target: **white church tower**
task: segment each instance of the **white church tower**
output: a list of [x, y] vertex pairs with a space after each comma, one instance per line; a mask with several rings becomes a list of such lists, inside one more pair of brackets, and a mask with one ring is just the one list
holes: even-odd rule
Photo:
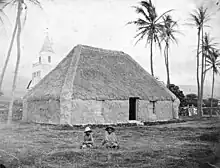
[[52, 58], [53, 58], [55, 54], [53, 50], [51, 41], [50, 41], [48, 33], [48, 28], [45, 34], [46, 34], [43, 45], [41, 49], [37, 58], [37, 60], [32, 66], [32, 79], [29, 83], [27, 89], [31, 89], [32, 88], [45, 76], [52, 70], [53, 66], [53, 62]]

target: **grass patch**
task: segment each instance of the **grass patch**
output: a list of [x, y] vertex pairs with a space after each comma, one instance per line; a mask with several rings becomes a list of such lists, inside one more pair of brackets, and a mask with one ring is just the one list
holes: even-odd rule
[[200, 140], [203, 141], [216, 142], [220, 142], [219, 137], [220, 139], [220, 133], [218, 132], [214, 132], [210, 133], [205, 133], [200, 136], [199, 137]]
[[[83, 133], [85, 126], [74, 126], [74, 127], [39, 124], [14, 124], [13, 127], [5, 127], [0, 130], [0, 149], [5, 151], [9, 154], [4, 153], [0, 151], [1, 158], [8, 167], [15, 167], [20, 165], [24, 168], [52, 168], [59, 167], [71, 168], [75, 167], [80, 168], [122, 167], [126, 168], [141, 167], [147, 167], [156, 168], [161, 167], [172, 168], [181, 167], [179, 168], [190, 167], [199, 168], [200, 164], [204, 159], [203, 158], [213, 153], [211, 148], [219, 136], [219, 125], [214, 125], [210, 126], [211, 123], [218, 122], [211, 120], [202, 120], [200, 121], [179, 123], [165, 124], [163, 126], [153, 125], [149, 126], [115, 125], [117, 135], [120, 141], [120, 149], [111, 151], [107, 150], [100, 146], [102, 140], [104, 135], [104, 125], [92, 126], [95, 140], [96, 148], [92, 150], [80, 150], [79, 147], [82, 141]], [[12, 155], [19, 159], [14, 158], [7, 154]]]

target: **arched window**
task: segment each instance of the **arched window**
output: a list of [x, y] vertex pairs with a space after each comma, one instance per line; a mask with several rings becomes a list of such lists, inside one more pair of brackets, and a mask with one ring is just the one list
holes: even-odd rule
[[51, 63], [51, 56], [48, 56], [48, 62]]

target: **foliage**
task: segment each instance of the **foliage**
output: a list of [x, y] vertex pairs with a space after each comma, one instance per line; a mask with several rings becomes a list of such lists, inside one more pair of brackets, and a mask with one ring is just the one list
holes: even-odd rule
[[204, 100], [205, 107], [211, 107], [211, 100], [213, 102], [212, 107], [218, 107], [218, 99], [213, 98], [209, 98]]
[[169, 56], [170, 42], [175, 42], [177, 45], [177, 40], [175, 36], [177, 33], [181, 33], [176, 29], [178, 26], [177, 22], [172, 19], [171, 15], [164, 15], [163, 18], [163, 25], [161, 35], [160, 33], [161, 42], [164, 42], [165, 45], [164, 50], [164, 55], [165, 63], [167, 74], [167, 86], [171, 85], [170, 84], [170, 80], [169, 65]]
[[186, 99], [186, 103], [187, 107], [189, 105], [190, 106], [194, 105], [192, 106], [198, 107], [198, 95], [197, 95], [193, 93], [189, 93], [191, 94], [187, 94], [185, 98]]
[[186, 98], [191, 99], [197, 99], [198, 97], [196, 94], [192, 93], [191, 94], [187, 94], [186, 97]]
[[[197, 28], [198, 41], [197, 42], [197, 52], [196, 57], [197, 61], [196, 69], [197, 73], [196, 73], [198, 96], [198, 100], [197, 98], [198, 104], [198, 114], [201, 118], [202, 114], [202, 107], [203, 93], [204, 79], [205, 77], [203, 73], [204, 71], [204, 52], [200, 52], [200, 49], [204, 50], [203, 49], [203, 46], [204, 42], [202, 39], [202, 47], [200, 48], [200, 41], [201, 37], [203, 40], [204, 31], [204, 27], [208, 26], [205, 24], [210, 20], [210, 16], [208, 12], [208, 8], [205, 8], [202, 6], [198, 7], [190, 14], [190, 21], [189, 25], [193, 26]], [[202, 57], [201, 62], [200, 64], [200, 57], [199, 59], [200, 53], [202, 53]], [[200, 66], [201, 63], [201, 70], [200, 72], [199, 70]], [[201, 80], [200, 78], [201, 75]]]
[[213, 70], [214, 74], [220, 74], [220, 55], [219, 50], [212, 48], [208, 51], [210, 52], [206, 55], [207, 60], [206, 58], [206, 63], [207, 67], [206, 71]]
[[137, 20], [129, 22], [128, 24], [133, 24], [137, 26], [137, 33], [135, 37], [136, 38], [138, 39], [136, 43], [136, 45], [139, 41], [144, 39], [145, 37], [148, 45], [149, 43], [151, 52], [150, 50], [151, 71], [151, 75], [154, 76], [153, 65], [153, 49], [152, 51], [153, 44], [154, 42], [158, 44], [159, 48], [161, 48], [160, 41], [159, 37], [162, 31], [163, 27], [162, 23], [162, 19], [164, 15], [173, 10], [169, 10], [158, 16], [156, 9], [154, 5], [151, 0], [140, 1], [140, 6], [136, 6], [134, 7], [136, 11], [137, 14], [140, 14], [140, 16]]
[[184, 95], [183, 91], [180, 90], [179, 87], [173, 84], [170, 84], [168, 87], [168, 88], [180, 101], [180, 107], [182, 107], [186, 106], [185, 96]]

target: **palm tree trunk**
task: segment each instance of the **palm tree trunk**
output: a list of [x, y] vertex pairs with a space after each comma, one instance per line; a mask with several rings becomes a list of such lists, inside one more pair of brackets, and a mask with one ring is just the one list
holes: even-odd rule
[[18, 3], [17, 15], [18, 19], [15, 24], [17, 24], [18, 28], [17, 35], [17, 60], [16, 64], [14, 77], [13, 81], [12, 90], [12, 95], [9, 107], [8, 118], [7, 124], [8, 123], [9, 125], [12, 121], [12, 115], [13, 105], [15, 97], [15, 94], [16, 84], [18, 72], [20, 61], [20, 53], [21, 55], [20, 47], [20, 43], [21, 27], [21, 23], [20, 18], [22, 9], [21, 4], [22, 6], [22, 2], [19, 0]]
[[150, 42], [150, 57], [151, 71], [151, 75], [154, 76], [153, 63], [153, 37]]
[[200, 100], [200, 107], [201, 113], [202, 115], [202, 111], [203, 99], [203, 95], [204, 83], [204, 79], [203, 81], [204, 77], [204, 57], [203, 42], [203, 26], [202, 28], [202, 57], [201, 72], [201, 85]]
[[170, 79], [169, 66], [169, 46], [167, 43], [167, 49], [166, 47], [167, 51], [166, 58], [167, 62], [166, 60], [167, 66], [166, 64], [167, 74], [167, 86], [171, 85], [170, 84]]
[[[12, 36], [9, 47], [7, 54], [7, 55], [4, 66], [3, 67], [2, 72], [0, 78], [0, 93], [2, 89], [2, 85], [6, 69], [10, 58], [12, 49], [14, 42], [15, 37], [17, 29], [17, 24], [15, 24]], [[19, 18], [18, 17], [18, 16], [17, 14], [16, 23]]]
[[204, 74], [203, 83], [204, 83], [206, 75], [206, 69], [207, 63], [207, 59], [206, 55], [209, 53], [206, 53], [205, 58], [204, 65]]
[[211, 108], [210, 117], [212, 117], [213, 109], [213, 102], [214, 88], [215, 76], [214, 67], [213, 69], [213, 73], [212, 76], [213, 74], [212, 79], [213, 77], [212, 82], [212, 87], [211, 100]]
[[[165, 44], [164, 54], [164, 58], [166, 70], [167, 76], [168, 77], [167, 64], [167, 52], [166, 48], [167, 46]], [[168, 88], [169, 88], [168, 84], [167, 87]]]
[[200, 36], [201, 32], [199, 28], [198, 33], [198, 37], [197, 52], [197, 63], [196, 67], [197, 71], [197, 94], [198, 92], [197, 107], [198, 114], [201, 118], [201, 114], [200, 101], [200, 88], [199, 73], [199, 56], [200, 42]]

